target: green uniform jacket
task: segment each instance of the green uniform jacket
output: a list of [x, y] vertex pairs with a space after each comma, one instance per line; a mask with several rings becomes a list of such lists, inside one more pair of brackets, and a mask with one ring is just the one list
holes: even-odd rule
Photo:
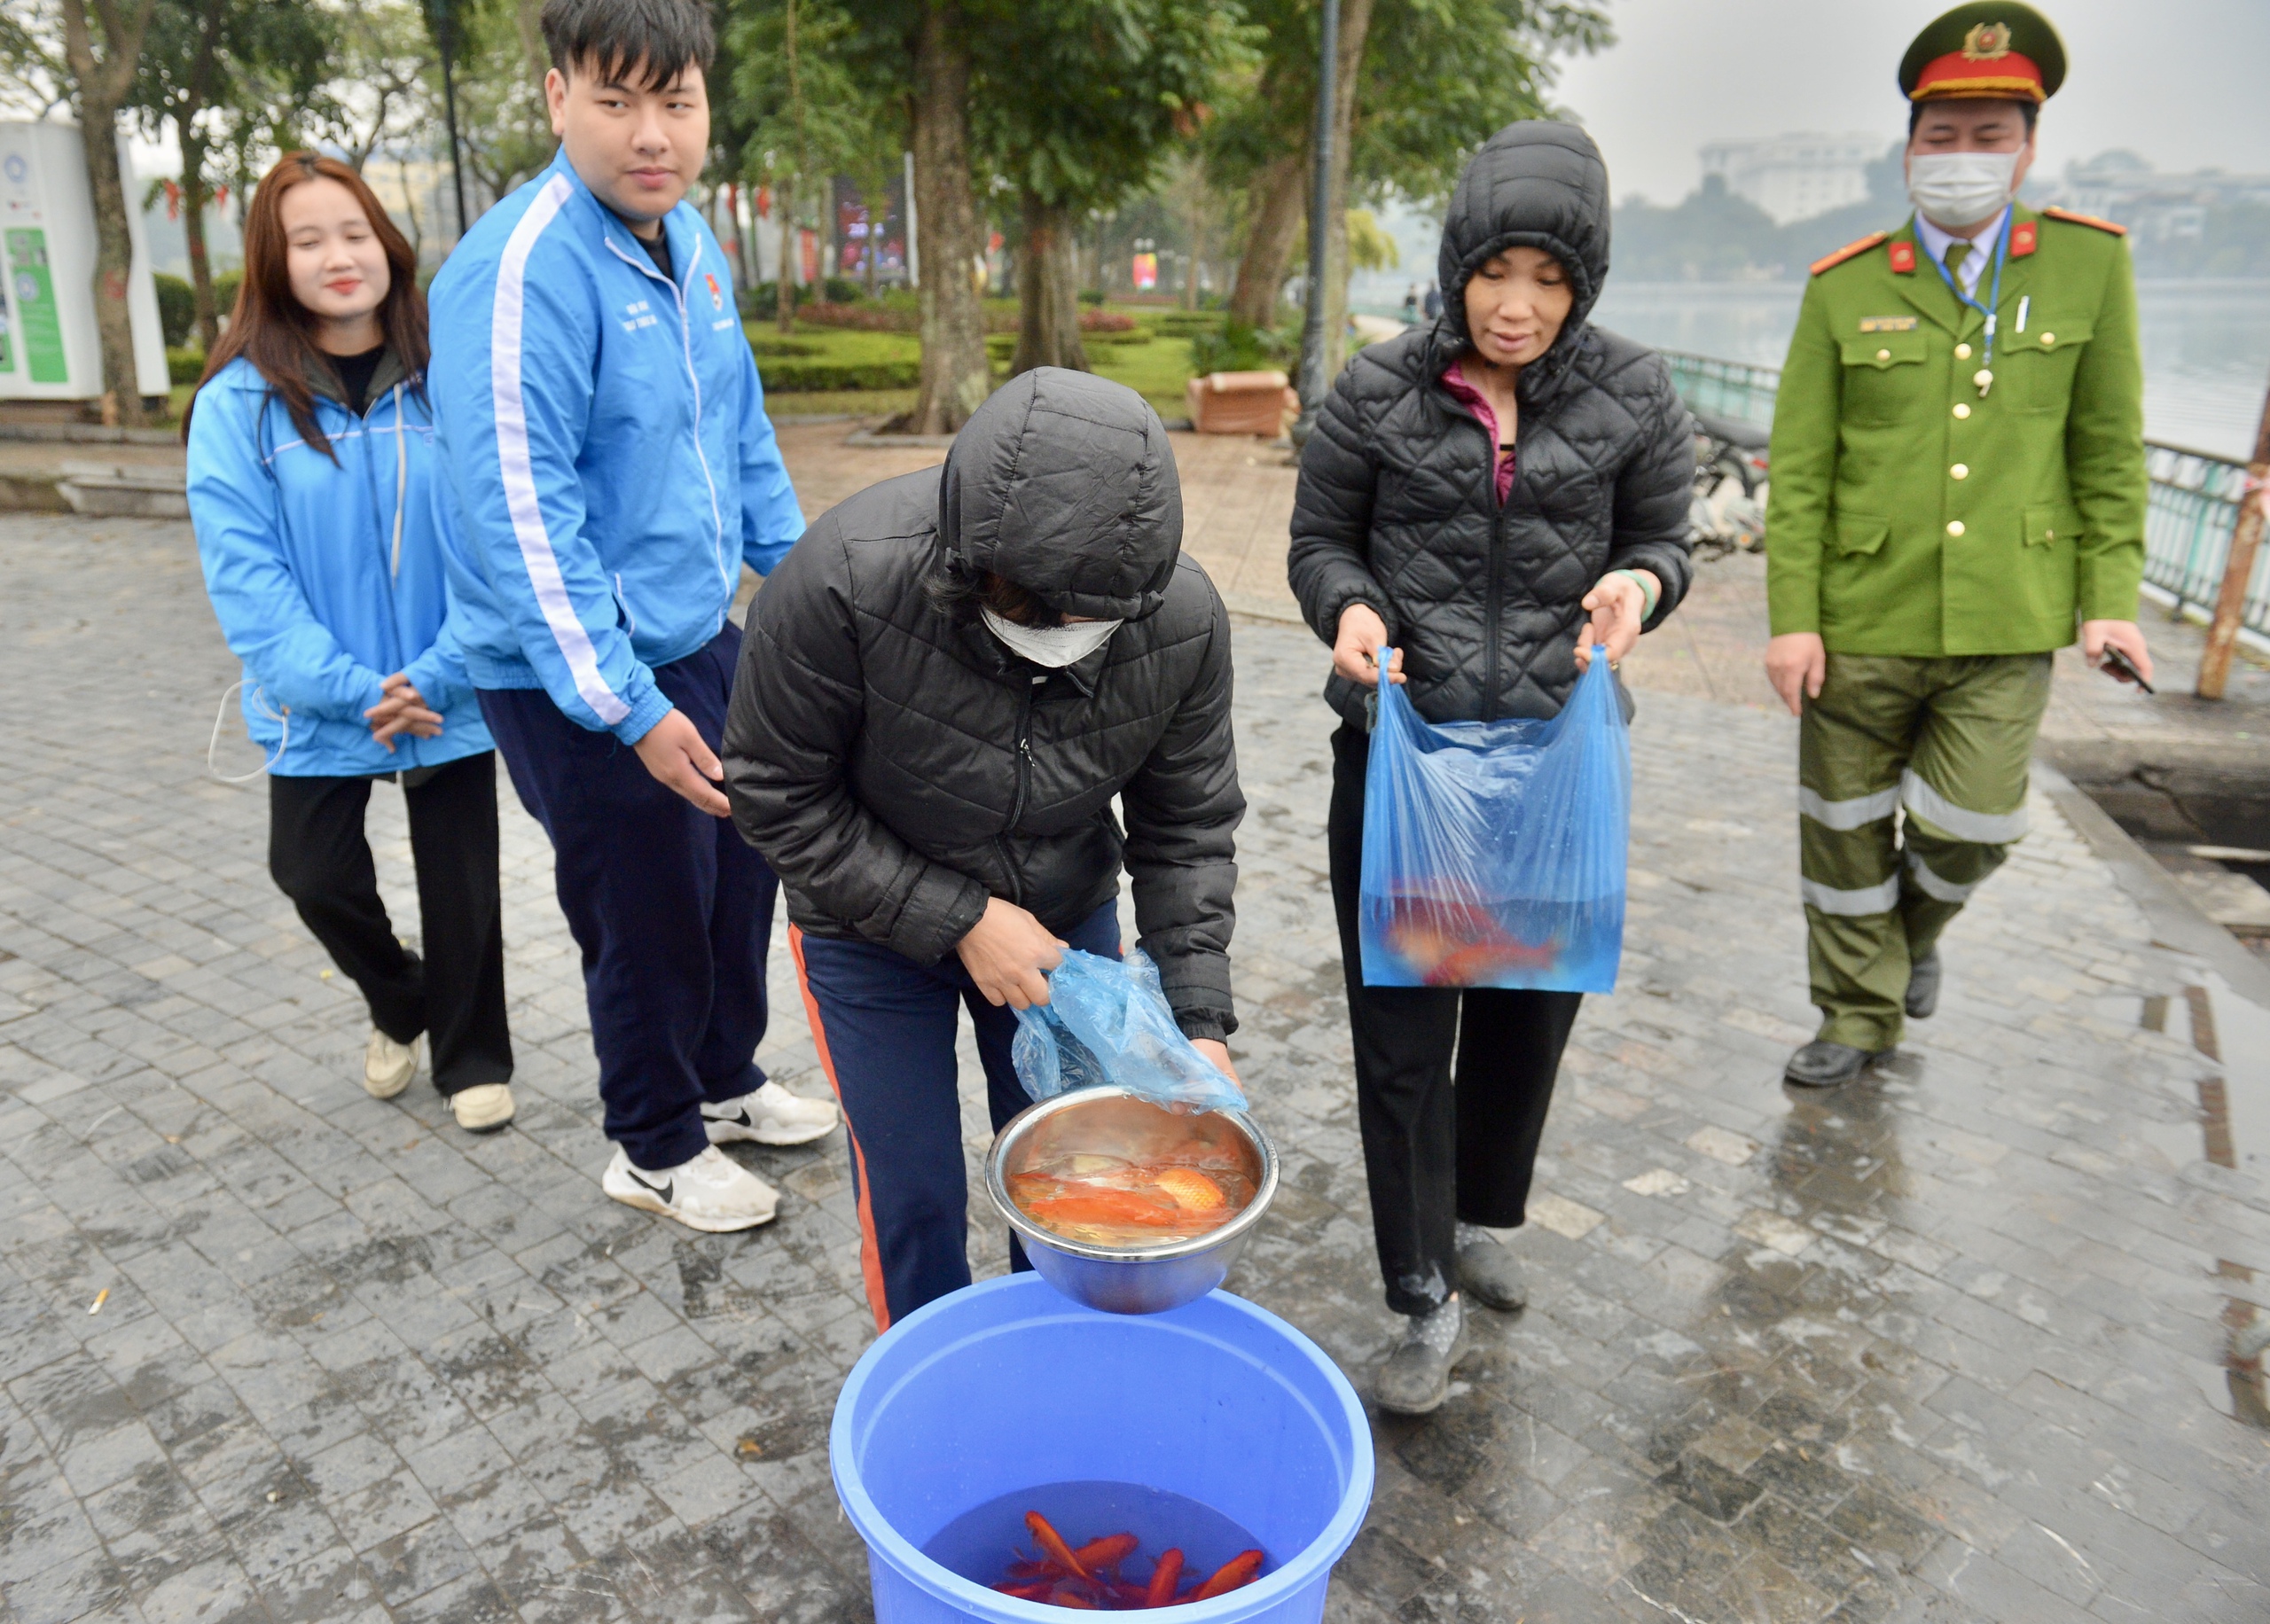
[[[2143, 566], [2148, 480], [2142, 441], [2142, 380], [2133, 270], [2122, 237], [2013, 206], [2014, 247], [2031, 223], [2037, 247], [2004, 263], [1990, 387], [1983, 397], [1972, 379], [1984, 358], [1984, 316], [1959, 301], [1915, 241], [1913, 219], [1887, 240], [1823, 269], [1809, 282], [1780, 387], [1770, 451], [1768, 589], [1773, 633], [1818, 632], [1832, 652], [1924, 657], [2033, 653], [2072, 643], [2078, 619], [2134, 619]], [[1973, 296], [1985, 304], [1994, 275], [1989, 264]], [[1910, 272], [1892, 269], [1901, 243], [1914, 257]]]

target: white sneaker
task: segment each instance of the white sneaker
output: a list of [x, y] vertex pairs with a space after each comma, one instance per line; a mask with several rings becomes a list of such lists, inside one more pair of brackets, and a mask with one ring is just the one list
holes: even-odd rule
[[797, 1097], [775, 1081], [768, 1081], [755, 1091], [722, 1103], [704, 1103], [701, 1111], [709, 1142], [714, 1145], [745, 1141], [779, 1146], [801, 1144], [820, 1137], [836, 1127], [839, 1115], [835, 1102]]
[[515, 1104], [508, 1083], [469, 1086], [449, 1097], [449, 1103], [459, 1128], [472, 1133], [488, 1133], [499, 1130], [510, 1123], [515, 1115]]
[[674, 1168], [651, 1172], [634, 1167], [619, 1146], [601, 1179], [604, 1193], [627, 1205], [669, 1217], [691, 1229], [707, 1232], [726, 1232], [749, 1229], [772, 1221], [776, 1212], [778, 1193], [762, 1179], [711, 1147], [690, 1161]]
[[414, 1038], [407, 1044], [396, 1042], [383, 1032], [373, 1027], [367, 1048], [364, 1081], [367, 1093], [379, 1099], [390, 1099], [400, 1094], [411, 1081], [419, 1067], [422, 1038]]

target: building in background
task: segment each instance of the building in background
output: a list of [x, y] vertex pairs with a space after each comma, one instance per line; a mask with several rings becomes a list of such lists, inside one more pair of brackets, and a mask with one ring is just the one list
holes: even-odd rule
[[2160, 172], [2133, 151], [2120, 148], [2069, 165], [2047, 200], [2081, 212], [2112, 220], [2129, 228], [2141, 270], [2173, 269], [2158, 262], [2199, 260], [2191, 275], [2262, 275], [2270, 245], [2270, 174], [2233, 174], [2217, 168], [2182, 173]]
[[1869, 195], [1867, 168], [1883, 156], [1887, 138], [1883, 135], [1796, 133], [1765, 138], [1717, 141], [1699, 149], [1703, 175], [1720, 176], [1728, 191], [1757, 206], [1780, 224], [1806, 219], [1865, 200]]

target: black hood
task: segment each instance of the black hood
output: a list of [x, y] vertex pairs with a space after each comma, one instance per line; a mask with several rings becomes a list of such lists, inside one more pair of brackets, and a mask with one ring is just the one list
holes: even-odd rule
[[1524, 121], [1509, 125], [1491, 137], [1465, 168], [1446, 212], [1437, 268], [1444, 307], [1439, 324], [1455, 350], [1469, 345], [1462, 298], [1467, 283], [1483, 263], [1509, 246], [1530, 246], [1550, 254], [1566, 268], [1573, 285], [1574, 308], [1551, 351], [1524, 371], [1555, 371], [1579, 342], [1588, 314], [1597, 301], [1609, 267], [1610, 199], [1605, 163], [1593, 140], [1576, 125], [1549, 121]]
[[960, 429], [944, 465], [940, 488], [940, 539], [949, 558], [966, 571], [995, 573], [1067, 614], [1101, 619], [1142, 620], [1159, 609], [1178, 557], [1183, 519], [1178, 472], [1163, 426], [1146, 400], [1126, 386], [1084, 373], [1047, 366], [1021, 374], [990, 397]]

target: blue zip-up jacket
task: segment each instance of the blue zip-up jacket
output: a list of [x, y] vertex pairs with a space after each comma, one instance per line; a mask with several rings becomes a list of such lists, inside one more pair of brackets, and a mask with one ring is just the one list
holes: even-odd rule
[[744, 562], [767, 574], [804, 527], [769, 418], [721, 247], [695, 209], [683, 202], [663, 220], [677, 282], [666, 278], [630, 230], [578, 178], [562, 150], [547, 170], [482, 215], [432, 283], [433, 377], [450, 574], [467, 668], [477, 688], [544, 688], [569, 718], [634, 744], [671, 708], [652, 672], [701, 648], [724, 627]]
[[[427, 408], [390, 356], [383, 358], [366, 413], [359, 418], [319, 387], [314, 415], [338, 462], [303, 441], [286, 410], [250, 362], [239, 357], [206, 383], [195, 401], [187, 451], [187, 496], [208, 595], [230, 648], [243, 662], [242, 710], [251, 739], [272, 758], [269, 771], [285, 777], [356, 777], [434, 766], [493, 748], [450, 620], [443, 548], [434, 528], [433, 427]], [[372, 738], [363, 713], [380, 701], [382, 678], [403, 671], [444, 722], [439, 738], [395, 737], [392, 753]]]

